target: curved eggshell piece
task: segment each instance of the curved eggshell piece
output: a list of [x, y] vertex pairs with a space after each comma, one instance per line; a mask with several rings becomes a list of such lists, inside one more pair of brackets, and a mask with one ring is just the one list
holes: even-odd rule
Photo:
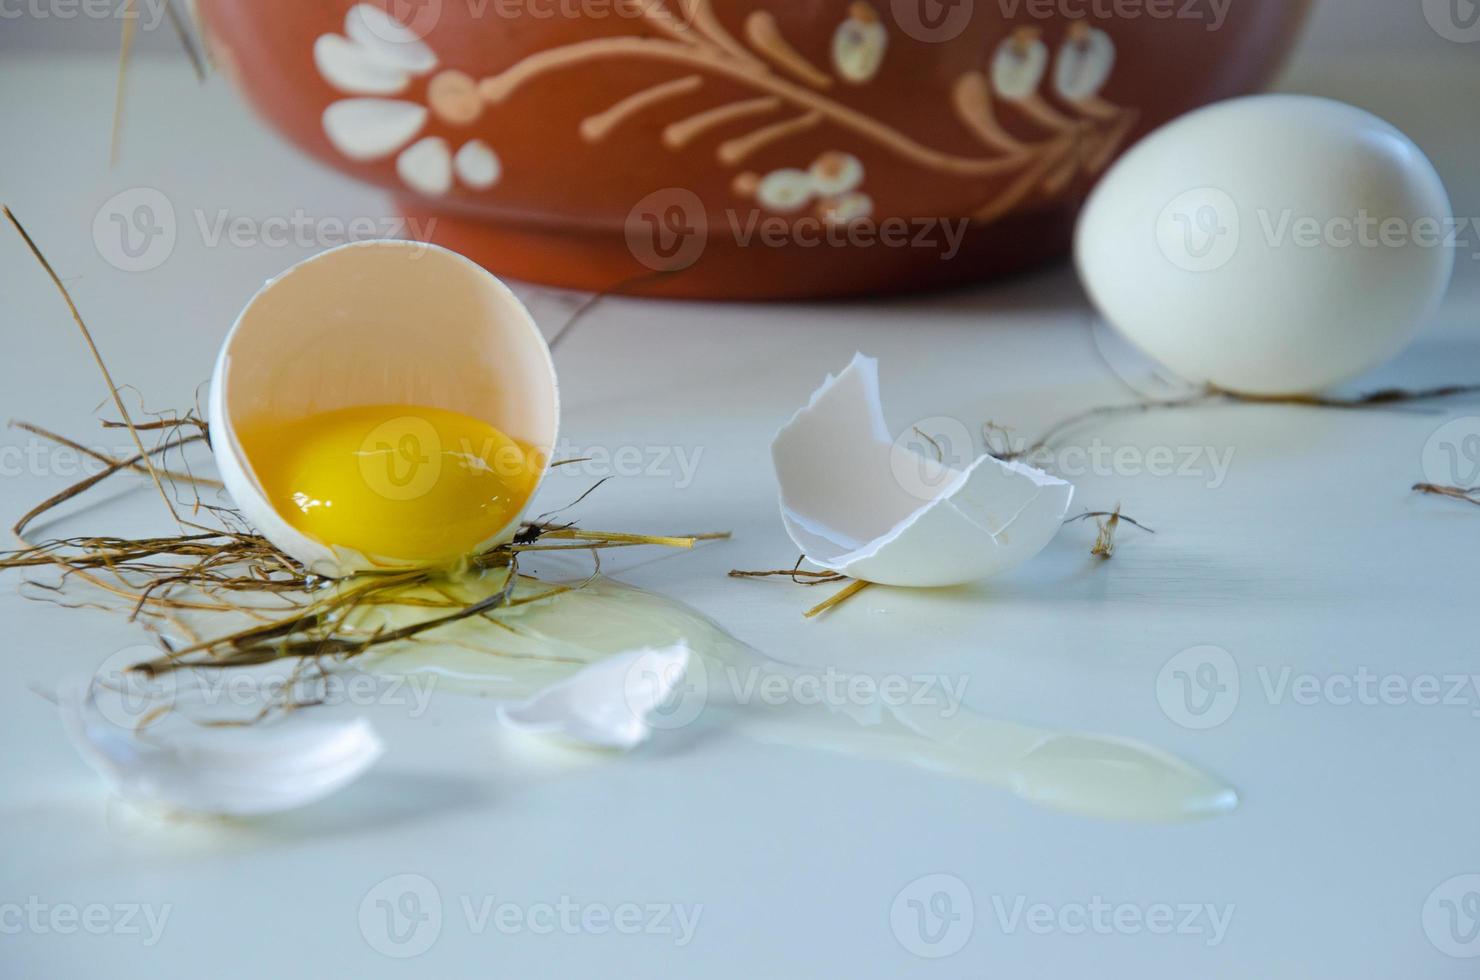
[[[369, 556], [311, 539], [292, 526], [265, 494], [237, 433], [352, 406], [394, 404], [446, 409], [482, 419], [536, 455], [542, 476], [556, 441], [559, 411], [558, 386], [548, 347], [526, 308], [500, 280], [456, 252], [417, 242], [383, 240], [350, 244], [318, 254], [267, 283], [246, 305], [224, 343], [214, 371], [209, 404], [211, 442], [222, 481], [244, 517], [274, 545], [318, 574], [336, 577], [374, 568], [410, 567], [413, 563]], [[517, 514], [478, 550], [511, 538], [521, 519]]]
[[1009, 569], [1037, 555], [1056, 536], [1072, 499], [1073, 485], [1027, 465], [984, 456], [962, 471], [919, 454], [889, 437], [878, 392], [877, 360], [859, 355], [836, 377], [830, 376], [773, 440], [772, 454], [779, 485], [782, 517], [787, 532], [812, 563], [860, 580], [899, 586], [949, 586], [975, 581]]

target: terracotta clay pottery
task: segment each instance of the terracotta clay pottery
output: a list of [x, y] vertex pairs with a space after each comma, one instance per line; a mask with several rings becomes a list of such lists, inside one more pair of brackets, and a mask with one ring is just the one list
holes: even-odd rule
[[386, 187], [430, 240], [465, 253], [501, 275], [580, 289], [713, 298], [807, 297], [918, 288], [997, 277], [1065, 253], [1077, 210], [1097, 176], [1135, 139], [1186, 110], [1258, 89], [1278, 66], [1304, 19], [1308, 0], [1245, 0], [1229, 5], [1180, 0], [1132, 17], [1073, 19], [1051, 13], [1065, 4], [976, 0], [296, 0], [199, 0], [213, 51], [261, 113], [302, 148], [350, 175]]

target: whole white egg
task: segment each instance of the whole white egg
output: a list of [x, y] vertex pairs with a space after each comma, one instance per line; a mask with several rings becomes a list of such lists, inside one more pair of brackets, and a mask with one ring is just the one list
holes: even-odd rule
[[1076, 229], [1076, 264], [1091, 297], [1105, 318], [1141, 349], [1185, 379], [1240, 393], [1278, 395], [1318, 391], [1362, 374], [1397, 353], [1440, 304], [1453, 270], [1452, 211], [1443, 183], [1428, 158], [1408, 136], [1370, 113], [1336, 101], [1306, 96], [1270, 95], [1231, 100], [1186, 115], [1149, 136], [1121, 159], [1091, 195]]

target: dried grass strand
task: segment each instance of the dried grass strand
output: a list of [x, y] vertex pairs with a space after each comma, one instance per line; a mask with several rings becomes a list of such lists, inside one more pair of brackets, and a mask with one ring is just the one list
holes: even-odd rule
[[1419, 483], [1412, 487], [1413, 491], [1429, 495], [1445, 497], [1480, 506], [1480, 487], [1466, 488], [1440, 485], [1429, 483]]
[[[50, 262], [9, 207], [5, 205], [3, 212], [49, 277], [65, 302], [108, 388], [113, 401], [128, 428], [139, 454], [139, 459], [146, 467], [161, 497], [177, 522], [184, 524], [164, 488], [159, 474], [155, 469], [125, 405], [119, 390], [71, 294]], [[134, 0], [126, 0], [126, 7], [132, 8]]]

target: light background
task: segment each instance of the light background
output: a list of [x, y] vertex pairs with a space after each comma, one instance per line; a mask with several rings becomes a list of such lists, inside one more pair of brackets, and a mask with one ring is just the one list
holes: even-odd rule
[[[815, 306], [755, 307], [611, 301], [560, 356], [565, 432], [584, 446], [679, 445], [706, 451], [694, 485], [679, 489], [660, 478], [614, 481], [582, 506], [589, 525], [665, 531], [728, 527], [736, 540], [687, 555], [632, 558], [624, 577], [697, 606], [758, 647], [788, 659], [881, 672], [913, 669], [971, 676], [970, 704], [992, 716], [1144, 739], [1225, 776], [1243, 792], [1243, 809], [1228, 819], [1174, 827], [1112, 825], [1027, 806], [1007, 794], [914, 771], [763, 746], [723, 733], [692, 748], [567, 770], [524, 768], [494, 745], [484, 704], [439, 697], [432, 718], [377, 717], [393, 751], [367, 780], [324, 804], [250, 827], [139, 823], [113, 804], [65, 740], [42, 690], [143, 636], [112, 617], [56, 609], [0, 590], [0, 901], [169, 903], [174, 911], [158, 947], [124, 936], [0, 935], [0, 977], [422, 977], [1133, 977], [1139, 980], [1462, 980], [1476, 970], [1436, 948], [1423, 909], [1437, 885], [1480, 870], [1475, 703], [1449, 709], [1278, 704], [1261, 694], [1259, 668], [1325, 676], [1357, 668], [1403, 676], [1476, 673], [1475, 567], [1480, 521], [1460, 504], [1414, 498], [1425, 444], [1448, 418], [1478, 413], [1474, 405], [1368, 415], [1225, 408], [1127, 420], [1095, 434], [1124, 445], [1213, 445], [1238, 451], [1227, 483], [1213, 491], [1171, 479], [1084, 478], [1078, 500], [1154, 518], [1155, 539], [1123, 534], [1120, 554], [1105, 566], [1088, 559], [1092, 527], [1067, 529], [1037, 562], [964, 598], [876, 589], [829, 622], [802, 622], [810, 591], [726, 579], [726, 570], [788, 563], [795, 551], [779, 527], [766, 443], [777, 425], [858, 348], [880, 357], [890, 422], [938, 416], [1007, 419], [1034, 433], [1073, 410], [1126, 397], [1084, 330], [1090, 317], [1071, 273], [1063, 269], [950, 295]], [[99, 204], [121, 187], [165, 186], [178, 205], [250, 215], [382, 213], [384, 196], [310, 162], [256, 123], [221, 78], [197, 87], [167, 36], [150, 38], [130, 85], [130, 118], [120, 165], [106, 168], [114, 25], [4, 22], [0, 35], [0, 197], [21, 212], [73, 289], [118, 377], [144, 390], [155, 407], [189, 404], [236, 312], [254, 287], [310, 250], [205, 248], [192, 231], [160, 270], [135, 276], [107, 266], [89, 235]], [[1387, 116], [1430, 150], [1463, 214], [1480, 214], [1475, 127], [1480, 49], [1448, 43], [1429, 30], [1417, 0], [1326, 0], [1282, 87], [1343, 97]], [[0, 228], [0, 418], [24, 417], [93, 439], [101, 388], [59, 300], [14, 236]], [[706, 910], [693, 944], [680, 950], [661, 937], [472, 935], [457, 911], [460, 896], [532, 904], [568, 894], [588, 902], [698, 901]], [[1233, 904], [1232, 929], [1216, 949], [1194, 936], [1010, 934], [1000, 928], [991, 901], [1082, 903], [1097, 895], [1116, 902]], [[1448, 303], [1411, 349], [1360, 384], [1415, 386], [1480, 378], [1480, 261], [1463, 258]], [[1243, 667], [1244, 695], [1228, 722], [1207, 732], [1182, 729], [1157, 705], [1156, 678], [1175, 652], [1205, 642], [1228, 648]], [[975, 894], [975, 935], [958, 955], [937, 962], [911, 956], [890, 932], [890, 906], [908, 883], [933, 872], [956, 876]], [[388, 875], [423, 874], [441, 890], [446, 920], [434, 948], [413, 961], [380, 956], [357, 925], [357, 913]], [[77, 509], [78, 525], [146, 528], [147, 493]], [[14, 515], [69, 480], [38, 474], [0, 480], [0, 515]], [[545, 489], [552, 507], [571, 500], [589, 481], [560, 474]], [[531, 291], [541, 322], [559, 323], [569, 305]], [[41, 44], [97, 56], [17, 57]]]

